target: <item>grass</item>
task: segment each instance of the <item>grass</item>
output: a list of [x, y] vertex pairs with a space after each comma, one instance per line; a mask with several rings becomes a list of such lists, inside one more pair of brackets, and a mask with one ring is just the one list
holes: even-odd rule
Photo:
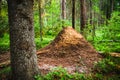
[[49, 35], [45, 36], [43, 36], [43, 40], [41, 41], [40, 42], [40, 38], [35, 38], [35, 41], [37, 49], [43, 48], [44, 47], [48, 45], [54, 38], [53, 36]]

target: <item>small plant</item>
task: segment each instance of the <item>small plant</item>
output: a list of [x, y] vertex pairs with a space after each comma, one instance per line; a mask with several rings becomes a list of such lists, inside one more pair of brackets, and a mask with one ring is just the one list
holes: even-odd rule
[[103, 80], [104, 78], [104, 76], [102, 74], [96, 73], [94, 79], [97, 80]]
[[35, 78], [33, 79], [38, 80], [43, 80], [42, 76], [38, 75], [37, 75], [33, 77]]

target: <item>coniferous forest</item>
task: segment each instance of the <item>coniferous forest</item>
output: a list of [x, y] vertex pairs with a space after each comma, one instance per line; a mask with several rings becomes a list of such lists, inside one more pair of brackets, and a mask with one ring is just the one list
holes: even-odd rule
[[0, 0], [0, 80], [120, 80], [120, 0]]

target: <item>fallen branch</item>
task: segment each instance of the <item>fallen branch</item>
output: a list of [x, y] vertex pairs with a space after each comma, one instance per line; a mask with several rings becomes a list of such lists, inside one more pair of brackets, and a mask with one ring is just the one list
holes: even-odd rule
[[109, 54], [113, 57], [120, 57], [120, 53], [111, 53]]
[[6, 67], [6, 66], [10, 65], [10, 60], [7, 60], [7, 61], [0, 63], [0, 68]]

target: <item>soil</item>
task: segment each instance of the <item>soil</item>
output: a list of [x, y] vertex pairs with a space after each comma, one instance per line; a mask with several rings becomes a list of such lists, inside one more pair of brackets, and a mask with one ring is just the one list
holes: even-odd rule
[[10, 59], [10, 53], [8, 52], [6, 53], [4, 53], [0, 54], [0, 63], [2, 63]]
[[[101, 61], [101, 55], [98, 54], [91, 44], [87, 41], [85, 39], [80, 33], [76, 32], [73, 28], [69, 27], [67, 27], [63, 29], [51, 43], [47, 46], [37, 51], [38, 58], [38, 62], [41, 73], [44, 74], [48, 73], [51, 69], [56, 67], [60, 66], [68, 70], [69, 73], [79, 72], [80, 73], [87, 73], [91, 72], [93, 68], [95, 63], [97, 63], [100, 59]], [[0, 63], [2, 63], [8, 60], [9, 60], [9, 58], [10, 54], [8, 53], [4, 54], [1, 54], [0, 57]]]

